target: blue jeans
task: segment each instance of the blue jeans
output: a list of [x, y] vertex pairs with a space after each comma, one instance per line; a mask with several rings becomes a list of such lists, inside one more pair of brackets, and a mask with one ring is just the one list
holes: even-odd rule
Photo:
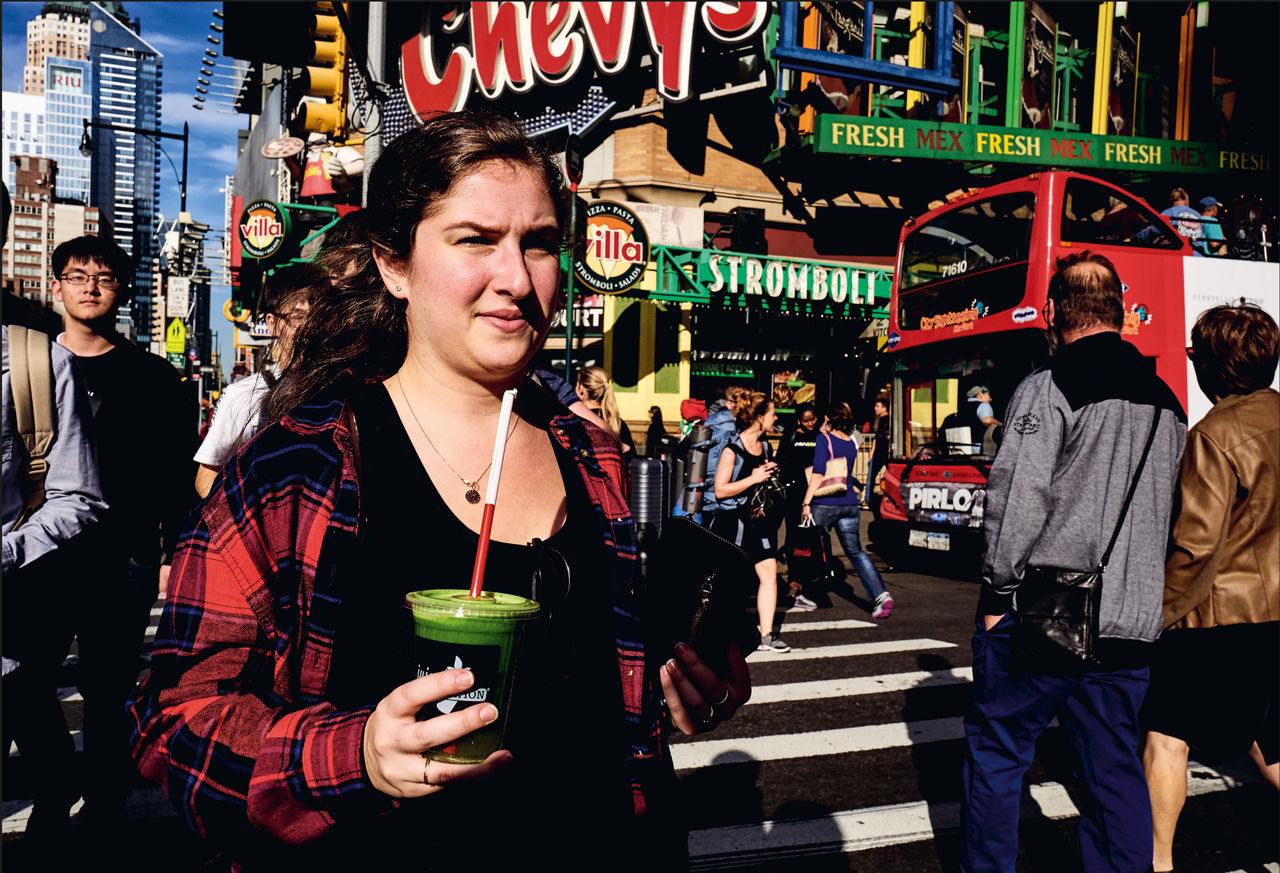
[[814, 523], [829, 531], [834, 529], [845, 553], [854, 567], [870, 599], [874, 602], [886, 590], [883, 582], [870, 557], [862, 548], [859, 535], [861, 509], [857, 504], [828, 506], [815, 503], [810, 507]]
[[1013, 873], [1017, 856], [1019, 811], [1023, 779], [1034, 758], [1037, 738], [1056, 715], [1069, 737], [1077, 757], [1076, 768], [1083, 787], [1079, 833], [1085, 873], [1140, 873], [1151, 870], [1152, 846], [1151, 807], [1144, 772], [1137, 753], [1139, 739], [1138, 712], [1148, 684], [1149, 667], [1092, 671], [1080, 677], [1062, 678], [1015, 672], [1010, 669], [1012, 618], [1007, 615], [988, 632], [978, 625], [972, 642], [974, 679], [972, 705], [965, 719], [967, 753], [963, 771], [962, 846], [961, 869], [967, 873]]

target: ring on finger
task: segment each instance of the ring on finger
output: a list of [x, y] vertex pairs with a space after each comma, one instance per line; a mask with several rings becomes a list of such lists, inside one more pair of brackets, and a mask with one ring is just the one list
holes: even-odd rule
[[729, 699], [731, 692], [727, 686], [724, 691], [724, 694], [721, 700], [715, 702], [713, 706], [723, 706]]
[[715, 716], [715, 705], [708, 703], [708, 707], [709, 707], [707, 715], [701, 719], [701, 724], [704, 726], [709, 725]]
[[429, 786], [431, 785], [430, 776], [430, 768], [432, 761], [429, 757], [425, 760], [424, 770], [423, 783]]

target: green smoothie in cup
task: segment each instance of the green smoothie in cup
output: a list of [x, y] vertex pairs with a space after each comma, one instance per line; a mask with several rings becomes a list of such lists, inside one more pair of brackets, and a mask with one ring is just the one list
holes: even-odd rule
[[525, 631], [540, 614], [540, 605], [535, 601], [501, 592], [485, 593], [474, 599], [466, 589], [434, 589], [408, 593], [404, 604], [412, 611], [414, 627], [413, 653], [418, 677], [454, 668], [470, 669], [476, 679], [467, 691], [427, 704], [417, 716], [422, 720], [488, 702], [498, 709], [498, 718], [492, 723], [449, 744], [428, 750], [428, 758], [454, 763], [479, 763], [503, 746], [504, 735], [511, 716], [512, 689], [516, 680]]

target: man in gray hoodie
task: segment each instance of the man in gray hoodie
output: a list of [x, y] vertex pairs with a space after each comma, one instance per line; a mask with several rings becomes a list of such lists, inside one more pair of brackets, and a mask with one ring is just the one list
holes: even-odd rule
[[[1121, 281], [1108, 259], [1087, 252], [1063, 259], [1050, 285], [1045, 313], [1057, 348], [1050, 366], [1032, 373], [1017, 387], [1006, 409], [1006, 432], [988, 479], [985, 527], [986, 550], [973, 651], [974, 698], [966, 720], [962, 868], [969, 873], [1015, 870], [1020, 793], [1040, 733], [1056, 717], [1072, 741], [1084, 790], [1091, 796], [1081, 815], [1080, 839], [1085, 871], [1148, 871], [1152, 852], [1150, 801], [1138, 752], [1138, 711], [1149, 680], [1149, 648], [1161, 633], [1164, 555], [1187, 420], [1180, 403], [1139, 351], [1120, 337], [1124, 311]], [[1014, 660], [1010, 642], [1018, 590], [1028, 565], [1083, 569], [1097, 567], [1115, 527], [1153, 421], [1157, 424], [1154, 441], [1102, 582], [1099, 652], [1101, 666], [1069, 676], [1043, 676]]]

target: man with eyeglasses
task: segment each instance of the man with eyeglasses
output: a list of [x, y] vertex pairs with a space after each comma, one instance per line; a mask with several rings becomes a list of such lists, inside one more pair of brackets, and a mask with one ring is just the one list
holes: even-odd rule
[[80, 657], [80, 690], [85, 702], [85, 813], [87, 823], [108, 833], [123, 819], [124, 803], [133, 771], [128, 748], [130, 730], [123, 704], [138, 680], [138, 658], [150, 611], [162, 583], [179, 533], [194, 500], [191, 456], [196, 440], [196, 411], [175, 369], [165, 360], [142, 349], [116, 331], [118, 310], [131, 299], [133, 270], [129, 255], [114, 243], [94, 236], [84, 236], [61, 244], [54, 250], [52, 292], [63, 309], [63, 331], [56, 340], [75, 355], [89, 393], [103, 494], [109, 506], [81, 570], [63, 601], [75, 608]]

